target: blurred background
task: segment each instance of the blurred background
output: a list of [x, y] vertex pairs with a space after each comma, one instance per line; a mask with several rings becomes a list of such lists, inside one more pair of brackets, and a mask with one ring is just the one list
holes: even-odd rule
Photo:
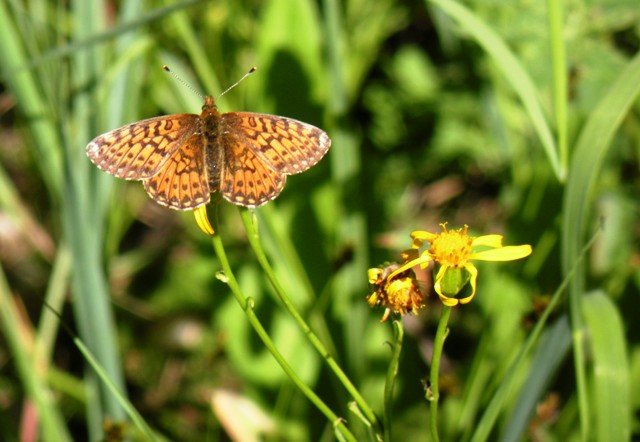
[[[0, 0], [0, 326], [0, 440], [121, 440], [120, 435], [144, 440], [77, 347], [73, 337], [81, 339], [151, 428], [166, 440], [334, 440], [333, 426], [292, 384], [257, 337], [218, 273], [221, 269], [209, 239], [196, 226], [192, 213], [172, 211], [153, 202], [138, 182], [123, 182], [100, 171], [86, 158], [85, 147], [93, 137], [127, 123], [164, 114], [200, 112], [203, 99], [160, 69], [166, 64], [198, 92], [216, 97], [254, 65], [258, 71], [217, 101], [220, 110], [271, 113], [299, 119], [324, 129], [332, 139], [331, 151], [315, 168], [289, 178], [280, 197], [255, 211], [261, 242], [285, 292], [375, 412], [382, 416], [384, 387], [393, 336], [390, 322], [379, 323], [384, 310], [367, 306], [367, 269], [400, 258], [400, 252], [411, 246], [410, 231], [469, 226], [471, 235], [502, 234], [506, 245], [531, 244], [535, 253], [521, 262], [478, 264], [480, 271], [475, 301], [452, 312], [441, 374], [440, 432], [443, 440], [472, 440], [487, 406], [551, 297], [571, 277], [571, 292], [552, 313], [535, 348], [518, 367], [515, 385], [486, 432], [492, 440], [605, 440], [610, 426], [626, 439], [639, 434], [639, 399], [629, 394], [640, 389], [638, 211], [640, 126], [638, 101], [640, 10], [634, 0], [556, 2], [337, 0], [70, 2]], [[276, 298], [249, 245], [237, 207], [215, 198], [209, 209], [244, 294], [254, 299], [257, 316], [294, 370], [350, 428], [359, 440], [375, 439], [349, 406], [351, 398]], [[429, 295], [419, 315], [403, 317], [405, 337], [393, 404], [394, 440], [431, 440], [425, 389], [441, 303], [432, 292], [430, 271], [417, 275]], [[605, 228], [580, 262], [578, 254], [603, 221]], [[591, 338], [576, 357], [576, 331]], [[604, 366], [616, 379], [599, 377]]]

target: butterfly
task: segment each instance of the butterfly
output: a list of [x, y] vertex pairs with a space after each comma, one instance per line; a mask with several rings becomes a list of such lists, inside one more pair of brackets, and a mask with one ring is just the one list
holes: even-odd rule
[[213, 97], [206, 96], [201, 114], [175, 114], [138, 121], [98, 136], [86, 146], [88, 158], [101, 170], [122, 179], [142, 181], [147, 194], [159, 204], [178, 210], [193, 210], [210, 202], [210, 193], [219, 192], [230, 203], [250, 208], [257, 207], [277, 197], [283, 189], [287, 175], [303, 172], [319, 162], [331, 146], [331, 140], [325, 132], [315, 126], [289, 118], [266, 114], [243, 112], [220, 113]]

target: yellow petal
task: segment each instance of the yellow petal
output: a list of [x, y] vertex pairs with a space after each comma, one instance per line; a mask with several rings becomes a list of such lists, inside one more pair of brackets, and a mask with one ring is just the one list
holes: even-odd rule
[[473, 253], [469, 255], [469, 260], [492, 261], [510, 261], [524, 258], [532, 253], [532, 249], [530, 245], [521, 245], [519, 246], [508, 246], [495, 249], [487, 250]]
[[379, 292], [375, 292], [367, 296], [366, 300], [368, 305], [371, 307], [372, 307], [376, 306], [378, 301], [380, 297], [380, 293]]
[[420, 264], [420, 268], [423, 269], [429, 266], [430, 263], [433, 259], [432, 255], [429, 252], [429, 250], [425, 250], [421, 255], [422, 259]]
[[478, 237], [474, 238], [472, 242], [472, 247], [479, 246], [488, 246], [494, 248], [498, 248], [502, 247], [502, 243], [503, 235], [491, 234], [489, 235], [485, 235]]
[[384, 271], [380, 268], [372, 268], [367, 271], [369, 284], [375, 284], [379, 282], [382, 277]]
[[451, 307], [458, 305], [460, 301], [456, 298], [449, 298], [443, 295], [439, 295], [441, 302], [445, 305]]
[[460, 299], [460, 304], [467, 304], [472, 300], [475, 295], [476, 291], [476, 284], [478, 272], [477, 268], [471, 263], [467, 263], [464, 268], [467, 270], [470, 275], [470, 280], [469, 280], [472, 290], [471, 294], [467, 297]]
[[432, 258], [427, 254], [423, 254], [423, 255], [404, 264], [392, 273], [387, 279], [390, 280], [397, 275], [417, 265], [425, 262], [429, 262]]
[[206, 206], [201, 206], [194, 210], [194, 216], [197, 224], [200, 229], [206, 234], [210, 236], [213, 236], [215, 232], [208, 219], [206, 208]]

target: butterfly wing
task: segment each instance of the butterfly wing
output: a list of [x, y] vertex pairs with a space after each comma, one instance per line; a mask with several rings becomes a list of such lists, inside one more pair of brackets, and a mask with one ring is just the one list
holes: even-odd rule
[[137, 180], [149, 178], [158, 173], [165, 163], [191, 136], [199, 128], [199, 116], [192, 114], [178, 114], [153, 118], [133, 123], [98, 136], [87, 145], [86, 149], [88, 157], [100, 169], [114, 176], [128, 180]]
[[221, 169], [220, 190], [225, 199], [233, 203], [249, 207], [257, 207], [275, 198], [283, 189], [287, 175], [301, 172], [316, 164], [329, 149], [331, 142], [326, 133], [311, 125], [287, 118], [264, 114], [234, 112], [222, 114], [220, 121], [221, 162], [225, 165]]
[[247, 207], [257, 207], [275, 198], [283, 189], [286, 179], [285, 175], [272, 169], [263, 161], [257, 157], [251, 146], [231, 137], [225, 137], [220, 144], [221, 163], [219, 185], [222, 196], [229, 202]]
[[258, 158], [266, 163], [274, 170], [287, 175], [303, 172], [317, 163], [326, 153], [330, 147], [331, 141], [327, 134], [315, 126], [289, 118], [265, 114], [238, 112], [222, 114], [221, 121], [223, 131], [232, 132], [235, 137], [250, 146]]
[[87, 145], [87, 153], [92, 162], [102, 170], [117, 177], [129, 180], [142, 180], [145, 188], [150, 197], [160, 204], [179, 210], [194, 209], [209, 202], [210, 196], [205, 161], [205, 145], [199, 116], [191, 114], [178, 114], [149, 119], [130, 124], [97, 137]]
[[210, 192], [205, 163], [205, 139], [200, 131], [193, 133], [191, 137], [181, 144], [179, 148], [166, 160], [160, 170], [150, 178], [143, 180], [144, 187], [150, 197], [160, 204], [179, 210], [190, 210], [206, 204], [210, 201]]
[[[194, 209], [209, 202], [209, 192], [219, 188], [224, 198], [233, 203], [249, 207], [256, 207], [276, 197], [283, 189], [287, 175], [301, 172], [316, 164], [329, 149], [331, 142], [326, 133], [311, 125], [292, 119], [270, 115], [250, 113], [227, 113], [215, 118], [215, 127], [203, 127], [202, 115], [182, 114], [154, 118], [134, 123], [99, 136], [88, 144], [87, 153], [92, 162], [101, 169], [117, 177], [130, 180], [143, 180], [146, 192], [158, 203], [179, 210]], [[217, 139], [207, 146], [207, 137], [217, 132]]]

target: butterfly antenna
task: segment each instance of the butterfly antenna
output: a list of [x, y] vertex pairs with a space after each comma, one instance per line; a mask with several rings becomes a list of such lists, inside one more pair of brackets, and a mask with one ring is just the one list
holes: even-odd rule
[[204, 96], [192, 86], [170, 69], [167, 65], [163, 65], [162, 68], [164, 70], [170, 74], [179, 82], [197, 95], [204, 100]]
[[222, 97], [224, 95], [229, 91], [236, 86], [248, 76], [256, 71], [257, 67], [253, 67], [246, 73], [237, 81], [220, 94], [218, 98]]

